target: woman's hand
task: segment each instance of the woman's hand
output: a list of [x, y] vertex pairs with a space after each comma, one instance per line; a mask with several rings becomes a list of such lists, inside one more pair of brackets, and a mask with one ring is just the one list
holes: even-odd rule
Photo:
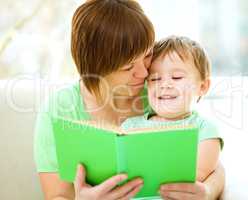
[[142, 179], [138, 178], [135, 179], [121, 186], [116, 185], [127, 178], [127, 175], [123, 174], [117, 175], [110, 178], [105, 181], [99, 185], [93, 187], [85, 182], [86, 173], [84, 167], [81, 165], [79, 165], [74, 183], [75, 195], [75, 200], [103, 200], [101, 199], [108, 200], [127, 200], [133, 198], [142, 187], [143, 183]]
[[211, 174], [208, 177], [204, 182], [204, 183], [200, 182], [190, 183], [165, 184], [160, 186], [160, 192], [161, 196], [165, 199], [182, 200], [214, 200], [218, 199], [223, 191], [225, 183], [225, 171], [221, 163], [219, 162], [217, 167], [215, 171]]
[[209, 200], [209, 193], [210, 195], [207, 185], [201, 182], [197, 182], [193, 183], [185, 183], [167, 184], [161, 185], [160, 190], [161, 191], [159, 191], [162, 198], [168, 200], [172, 199], [175, 200]]

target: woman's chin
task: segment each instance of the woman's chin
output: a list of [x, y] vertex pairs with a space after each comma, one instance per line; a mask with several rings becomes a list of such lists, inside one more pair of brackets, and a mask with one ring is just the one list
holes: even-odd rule
[[143, 89], [144, 88], [138, 88], [136, 89], [131, 89], [128, 91], [124, 90], [126, 91], [122, 91], [115, 93], [115, 96], [122, 96], [125, 97], [123, 96], [130, 97], [134, 97], [139, 96], [141, 92]]
[[133, 88], [131, 91], [131, 96], [136, 96], [140, 95], [140, 94], [142, 91], [144, 87], [140, 87], [138, 88]]

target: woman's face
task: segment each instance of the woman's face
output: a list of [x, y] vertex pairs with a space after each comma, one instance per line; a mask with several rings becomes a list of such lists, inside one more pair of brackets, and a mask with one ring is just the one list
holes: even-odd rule
[[150, 50], [146, 52], [139, 56], [130, 63], [121, 67], [120, 69], [112, 73], [104, 78], [105, 83], [107, 84], [108, 90], [112, 92], [112, 95], [117, 96], [133, 97], [139, 95], [139, 94], [142, 90], [143, 89], [145, 80], [148, 75], [148, 68], [150, 67], [152, 55], [152, 49], [148, 49]]

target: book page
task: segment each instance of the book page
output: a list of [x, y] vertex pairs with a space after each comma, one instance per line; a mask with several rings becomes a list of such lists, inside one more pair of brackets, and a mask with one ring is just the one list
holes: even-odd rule
[[175, 130], [179, 130], [190, 129], [197, 128], [193, 125], [163, 125], [165, 126], [153, 127], [137, 128], [131, 128], [127, 130], [123, 130], [124, 134], [132, 134], [147, 133], [145, 132], [150, 133], [151, 131], [156, 132], [164, 131]]
[[74, 120], [67, 118], [61, 118], [64, 120], [68, 121], [72, 123], [77, 124], [84, 126], [90, 126], [98, 129], [102, 129], [105, 130], [110, 131], [119, 135], [123, 135], [124, 133], [124, 131], [118, 126], [111, 124], [104, 120]]

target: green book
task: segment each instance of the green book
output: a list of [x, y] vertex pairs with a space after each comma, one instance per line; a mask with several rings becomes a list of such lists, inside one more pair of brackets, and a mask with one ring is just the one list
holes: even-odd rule
[[168, 128], [168, 127], [156, 129], [133, 130], [128, 132], [124, 132], [117, 128], [107, 127], [94, 123], [89, 122], [71, 121], [67, 119], [55, 118], [53, 121], [53, 125], [56, 147], [59, 169], [59, 174], [62, 180], [73, 182], [76, 174], [76, 170], [78, 163], [84, 164], [87, 172], [86, 180], [88, 184], [95, 185], [99, 184], [105, 180], [119, 173], [127, 173], [128, 177], [127, 181], [139, 176], [144, 180], [144, 185], [140, 191], [135, 198], [143, 197], [142, 198], [158, 196], [159, 186], [164, 183], [183, 182], [195, 182], [196, 176], [196, 172], [198, 137], [198, 129], [194, 127], [182, 127], [176, 126]]

